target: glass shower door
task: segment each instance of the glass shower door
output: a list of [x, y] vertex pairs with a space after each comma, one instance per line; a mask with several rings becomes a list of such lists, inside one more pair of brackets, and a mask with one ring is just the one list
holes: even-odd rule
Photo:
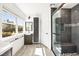
[[53, 46], [53, 50], [56, 55], [60, 55], [61, 53], [61, 21], [60, 10], [56, 12], [52, 17], [52, 41], [53, 45], [51, 46]]

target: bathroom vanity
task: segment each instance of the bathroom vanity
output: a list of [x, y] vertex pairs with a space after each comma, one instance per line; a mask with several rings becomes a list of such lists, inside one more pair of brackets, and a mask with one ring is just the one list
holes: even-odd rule
[[33, 35], [32, 34], [28, 35], [24, 34], [24, 45], [31, 44], [32, 44]]

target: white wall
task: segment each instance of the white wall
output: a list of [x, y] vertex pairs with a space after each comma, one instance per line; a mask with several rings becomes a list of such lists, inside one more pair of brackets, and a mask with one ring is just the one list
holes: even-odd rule
[[[20, 3], [22, 4], [15, 4], [26, 14], [27, 18], [29, 16], [33, 17], [34, 16], [39, 16], [40, 20], [40, 35], [41, 43], [42, 43], [48, 47], [50, 50], [51, 48], [51, 25], [50, 12], [50, 8], [49, 4], [45, 3], [28, 3], [24, 4]], [[47, 34], [46, 35], [46, 33], [47, 33]]]
[[43, 5], [42, 15], [41, 19], [42, 17], [41, 22], [42, 22], [41, 25], [41, 42], [46, 45], [50, 50], [51, 48], [51, 22], [50, 9], [49, 5], [45, 5], [44, 7]]

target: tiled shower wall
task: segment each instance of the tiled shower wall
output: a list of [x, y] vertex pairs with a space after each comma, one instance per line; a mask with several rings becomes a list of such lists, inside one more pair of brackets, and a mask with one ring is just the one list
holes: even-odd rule
[[[61, 17], [56, 19], [60, 20], [57, 22], [59, 22], [65, 25], [65, 24], [69, 25], [67, 24], [71, 24], [71, 9], [63, 9], [62, 7], [61, 12]], [[62, 30], [61, 33], [60, 37], [61, 43], [71, 43], [71, 27], [70, 26], [66, 26], [62, 28], [64, 28], [63, 32]], [[52, 12], [56, 9], [54, 8], [50, 11]], [[51, 18], [52, 20], [52, 15]], [[51, 12], [51, 14], [52, 14], [52, 13]], [[51, 22], [51, 24], [52, 24], [52, 23]], [[52, 30], [53, 30], [53, 29], [52, 28]], [[58, 38], [59, 38], [59, 37], [58, 36]]]
[[79, 54], [79, 24], [78, 26], [79, 20], [79, 4], [75, 6], [74, 6], [71, 11], [71, 21], [72, 19], [71, 23], [75, 25], [73, 26], [72, 27], [72, 41], [77, 47], [77, 51]]
[[64, 24], [64, 28], [63, 32], [62, 30], [61, 33], [61, 41], [62, 43], [60, 44], [65, 43], [71, 43], [71, 27], [69, 26], [65, 26], [66, 25], [71, 24], [71, 9], [61, 9], [61, 23]]

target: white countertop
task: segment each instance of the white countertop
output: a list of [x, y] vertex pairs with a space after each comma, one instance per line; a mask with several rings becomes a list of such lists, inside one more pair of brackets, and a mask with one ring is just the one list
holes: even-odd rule
[[27, 31], [23, 34], [28, 35], [34, 34], [33, 33], [33, 31], [28, 31], [30, 32]]
[[11, 48], [12, 48], [11, 44], [8, 42], [0, 42], [0, 55], [4, 53]]

